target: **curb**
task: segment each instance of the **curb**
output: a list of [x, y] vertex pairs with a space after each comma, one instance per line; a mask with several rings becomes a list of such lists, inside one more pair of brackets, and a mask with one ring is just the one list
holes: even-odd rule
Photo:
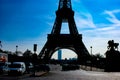
[[40, 77], [48, 73], [49, 72], [36, 72], [36, 73], [29, 76], [33, 77]]

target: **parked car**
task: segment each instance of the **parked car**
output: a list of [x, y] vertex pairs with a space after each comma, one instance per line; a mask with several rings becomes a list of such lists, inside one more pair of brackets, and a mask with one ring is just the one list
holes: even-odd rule
[[3, 71], [5, 64], [5, 62], [0, 62], [0, 74], [3, 74], [4, 71]]
[[20, 74], [21, 75], [25, 73], [26, 69], [25, 63], [23, 62], [12, 62], [12, 63], [8, 65], [8, 75], [15, 74]]
[[5, 62], [5, 64], [3, 68], [3, 73], [8, 73], [8, 65], [12, 64], [9, 62]]
[[25, 62], [26, 68], [26, 72], [28, 73], [32, 72], [34, 67], [32, 63], [30, 62]]
[[48, 71], [49, 73], [50, 69], [49, 65], [45, 64], [41, 64], [39, 65], [35, 65], [35, 71]]
[[76, 64], [63, 64], [62, 66], [62, 70], [65, 71], [72, 70], [76, 70], [80, 68], [80, 66]]

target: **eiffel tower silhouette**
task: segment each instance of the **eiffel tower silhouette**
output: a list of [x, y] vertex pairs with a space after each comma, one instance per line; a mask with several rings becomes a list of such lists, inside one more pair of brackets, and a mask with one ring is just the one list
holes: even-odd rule
[[[75, 23], [74, 16], [74, 11], [72, 9], [71, 0], [59, 0], [59, 4], [58, 9], [56, 12], [56, 18], [54, 23], [53, 28], [51, 32], [51, 34], [48, 34], [47, 41], [43, 48], [42, 49], [39, 55], [40, 59], [44, 60], [43, 61], [48, 63], [48, 62], [55, 51], [56, 51], [63, 48], [69, 49], [73, 51], [77, 54], [78, 58], [78, 61], [83, 62], [85, 62], [89, 53], [84, 44], [82, 41], [82, 34], [79, 34]], [[59, 33], [61, 32], [62, 23], [65, 22], [63, 23], [68, 23], [69, 30], [70, 34], [63, 34]]]

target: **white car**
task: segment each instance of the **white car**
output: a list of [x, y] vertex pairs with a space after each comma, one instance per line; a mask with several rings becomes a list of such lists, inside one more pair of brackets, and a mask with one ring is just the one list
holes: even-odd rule
[[23, 62], [10, 62], [12, 63], [8, 65], [8, 75], [14, 74], [18, 74], [17, 73], [21, 75], [25, 73], [26, 69], [25, 63]]
[[3, 72], [6, 73], [8, 73], [8, 65], [12, 64], [9, 62], [5, 62], [5, 64], [3, 68]]

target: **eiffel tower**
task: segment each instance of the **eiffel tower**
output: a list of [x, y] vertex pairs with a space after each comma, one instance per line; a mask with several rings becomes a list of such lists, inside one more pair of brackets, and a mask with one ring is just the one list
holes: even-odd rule
[[[63, 48], [72, 50], [73, 51], [77, 54], [78, 58], [78, 61], [83, 62], [88, 58], [86, 57], [90, 54], [89, 53], [82, 41], [82, 34], [79, 34], [75, 23], [74, 16], [74, 11], [72, 9], [71, 0], [59, 0], [59, 4], [58, 9], [56, 12], [56, 18], [54, 23], [53, 28], [51, 32], [51, 34], [48, 34], [47, 41], [43, 48], [42, 49], [39, 55], [40, 59], [43, 60], [43, 61], [48, 63], [48, 62], [55, 51], [56, 51]], [[64, 22], [64, 23], [68, 23], [69, 31], [71, 33], [67, 34], [63, 34], [59, 33], [61, 32], [62, 23]]]

